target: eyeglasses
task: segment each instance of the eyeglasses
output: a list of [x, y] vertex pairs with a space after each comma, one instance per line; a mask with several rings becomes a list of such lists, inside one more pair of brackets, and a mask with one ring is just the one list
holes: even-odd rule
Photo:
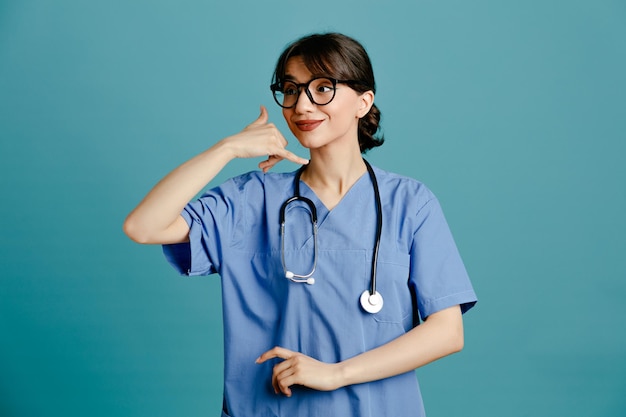
[[307, 96], [312, 103], [318, 105], [327, 105], [335, 98], [337, 83], [358, 84], [358, 82], [353, 80], [341, 80], [325, 77], [316, 77], [305, 83], [297, 83], [287, 80], [280, 81], [270, 86], [275, 100], [278, 105], [284, 108], [291, 108], [295, 106], [299, 98], [302, 87]]

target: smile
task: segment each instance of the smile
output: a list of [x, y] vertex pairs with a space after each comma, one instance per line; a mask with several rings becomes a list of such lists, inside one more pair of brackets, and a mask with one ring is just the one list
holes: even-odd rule
[[311, 131], [318, 127], [323, 121], [324, 120], [303, 120], [299, 121], [296, 121], [295, 124], [298, 128], [299, 130], [304, 131]]

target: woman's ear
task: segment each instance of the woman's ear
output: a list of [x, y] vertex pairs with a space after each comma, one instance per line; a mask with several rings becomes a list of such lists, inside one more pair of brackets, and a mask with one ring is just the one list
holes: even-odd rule
[[358, 118], [362, 118], [368, 113], [372, 106], [374, 102], [374, 95], [373, 91], [369, 90], [361, 94], [359, 97], [360, 100], [357, 114]]

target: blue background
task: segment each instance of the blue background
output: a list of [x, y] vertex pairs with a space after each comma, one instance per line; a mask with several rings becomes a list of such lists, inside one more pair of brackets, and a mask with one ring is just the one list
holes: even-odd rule
[[[466, 316], [466, 350], [418, 370], [429, 416], [626, 416], [626, 333], [623, 303], [626, 292], [626, 161], [626, 2], [614, 0], [440, 1], [318, 1], [313, 3], [241, 1], [2, 1], [0, 7], [0, 416], [187, 416], [220, 415], [222, 381], [221, 312], [218, 277], [180, 278], [167, 266], [158, 247], [135, 245], [122, 234], [122, 220], [154, 183], [174, 167], [255, 119], [260, 103], [269, 107], [272, 120], [288, 133], [268, 89], [274, 62], [287, 42], [313, 31], [341, 31], [362, 41], [373, 59], [386, 144], [368, 154], [375, 165], [423, 180], [439, 196], [479, 297], [478, 307]], [[258, 159], [232, 162], [215, 182], [256, 167]], [[292, 139], [291, 150], [307, 155]], [[278, 170], [294, 168], [284, 162]]]

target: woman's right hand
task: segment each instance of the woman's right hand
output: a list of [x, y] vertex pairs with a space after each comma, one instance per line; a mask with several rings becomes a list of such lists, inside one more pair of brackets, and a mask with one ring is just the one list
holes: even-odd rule
[[259, 168], [266, 172], [280, 161], [286, 159], [298, 164], [308, 164], [309, 160], [296, 155], [286, 149], [288, 142], [274, 124], [268, 122], [268, 113], [266, 108], [261, 105], [261, 112], [258, 118], [240, 132], [223, 140], [223, 144], [228, 145], [236, 158], [249, 158], [267, 156], [267, 159], [259, 163]]

